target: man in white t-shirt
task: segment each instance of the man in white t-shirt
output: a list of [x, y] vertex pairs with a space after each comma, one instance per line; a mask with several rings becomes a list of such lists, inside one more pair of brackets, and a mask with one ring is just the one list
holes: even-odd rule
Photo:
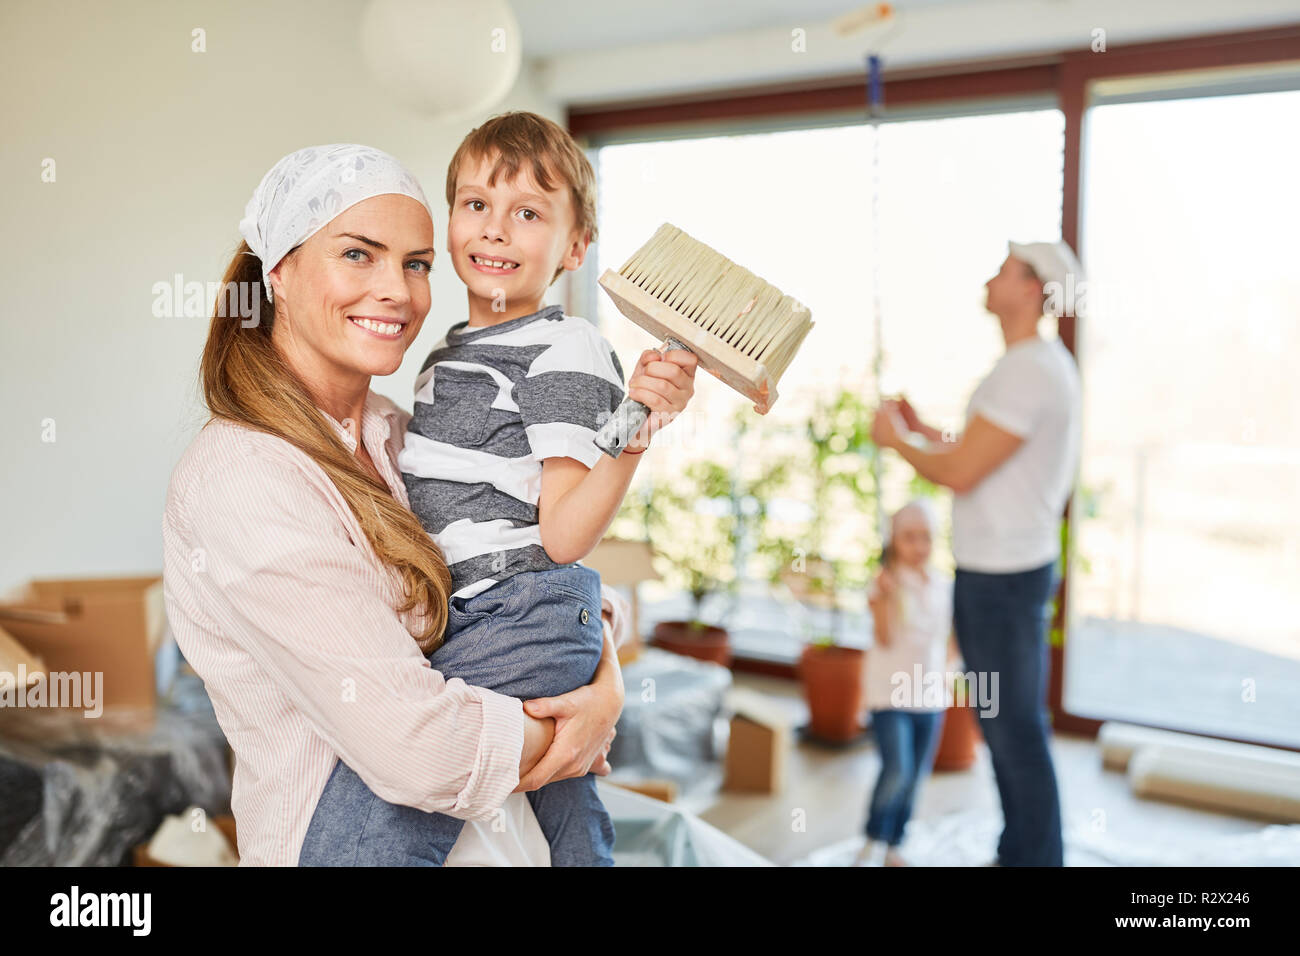
[[893, 448], [925, 478], [953, 489], [954, 627], [967, 669], [999, 675], [999, 706], [981, 714], [981, 728], [990, 749], [1006, 822], [997, 848], [999, 865], [1063, 865], [1059, 796], [1049, 748], [1049, 727], [1044, 706], [1048, 669], [1047, 612], [1057, 585], [1062, 516], [1079, 465], [1080, 387], [1074, 359], [1056, 336], [1041, 338], [1037, 326], [1045, 311], [1061, 312], [1062, 294], [1080, 286], [1083, 269], [1064, 242], [1013, 244], [998, 273], [987, 282], [987, 310], [998, 317], [1007, 350], [970, 397], [964, 430], [948, 442], [939, 430], [924, 425], [905, 398], [882, 403], [873, 423], [873, 438], [880, 447]]

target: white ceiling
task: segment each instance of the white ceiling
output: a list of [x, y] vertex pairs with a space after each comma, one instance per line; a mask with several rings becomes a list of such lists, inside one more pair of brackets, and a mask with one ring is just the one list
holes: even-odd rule
[[[638, 0], [509, 0], [520, 25], [527, 57], [550, 57], [569, 53], [678, 40], [694, 40], [770, 27], [792, 27], [823, 23], [869, 5], [865, 0]], [[904, 11], [941, 6], [968, 5], [982, 0], [893, 0], [894, 8]]]
[[[532, 61], [540, 91], [561, 104], [578, 105], [843, 76], [861, 72], [867, 52], [882, 54], [886, 71], [1010, 57], [1034, 57], [1066, 50], [1088, 50], [1099, 27], [1112, 47], [1190, 35], [1237, 31], [1300, 21], [1300, 0], [1005, 0], [893, 0], [896, 13], [891, 22], [870, 25], [847, 37], [836, 35], [830, 25], [841, 15], [869, 5], [858, 0], [509, 0], [521, 25], [525, 57]], [[802, 49], [794, 49], [791, 30], [804, 30]]]

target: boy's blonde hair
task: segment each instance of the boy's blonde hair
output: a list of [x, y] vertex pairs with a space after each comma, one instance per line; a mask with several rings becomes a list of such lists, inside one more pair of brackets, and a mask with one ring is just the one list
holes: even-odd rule
[[[454, 204], [457, 179], [462, 163], [497, 157], [488, 179], [488, 185], [495, 185], [498, 175], [513, 179], [528, 162], [535, 181], [545, 190], [557, 189], [557, 182], [568, 185], [578, 235], [592, 242], [597, 238], [595, 173], [584, 152], [565, 129], [547, 118], [528, 111], [511, 111], [491, 118], [468, 134], [459, 146], [448, 167], [446, 193], [449, 208]], [[565, 270], [559, 266], [551, 281], [555, 281]]]

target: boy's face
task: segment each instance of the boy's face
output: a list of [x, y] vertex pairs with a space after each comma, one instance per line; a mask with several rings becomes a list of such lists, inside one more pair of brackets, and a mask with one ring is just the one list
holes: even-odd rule
[[563, 184], [549, 191], [540, 188], [525, 165], [511, 182], [501, 175], [493, 186], [488, 186], [488, 176], [496, 159], [496, 155], [463, 164], [458, 174], [455, 197], [449, 217], [447, 250], [457, 273], [473, 297], [502, 303], [492, 311], [524, 315], [516, 309], [531, 306], [533, 312], [552, 281], [557, 267], [573, 270], [582, 265], [588, 242], [578, 237], [569, 189]]

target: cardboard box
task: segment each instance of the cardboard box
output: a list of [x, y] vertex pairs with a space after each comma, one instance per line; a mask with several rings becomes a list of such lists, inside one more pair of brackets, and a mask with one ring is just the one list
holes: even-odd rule
[[161, 576], [149, 576], [91, 579], [56, 579], [34, 580], [0, 600], [0, 623], [28, 653], [40, 657], [49, 673], [102, 674], [99, 704], [106, 710], [132, 712], [151, 720], [156, 701], [154, 657], [166, 629]]
[[24, 647], [8, 632], [0, 627], [0, 681], [13, 681], [15, 685], [21, 678], [25, 684], [30, 685], [42, 677], [45, 667], [40, 658], [32, 654]]
[[667, 779], [649, 779], [633, 782], [606, 780], [612, 785], [667, 803], [672, 803], [676, 801], [678, 793], [677, 785], [675, 781]]
[[784, 789], [792, 733], [790, 716], [779, 705], [752, 691], [733, 687], [727, 694], [727, 704], [734, 714], [730, 724], [730, 737], [725, 758], [723, 791], [776, 794]]

